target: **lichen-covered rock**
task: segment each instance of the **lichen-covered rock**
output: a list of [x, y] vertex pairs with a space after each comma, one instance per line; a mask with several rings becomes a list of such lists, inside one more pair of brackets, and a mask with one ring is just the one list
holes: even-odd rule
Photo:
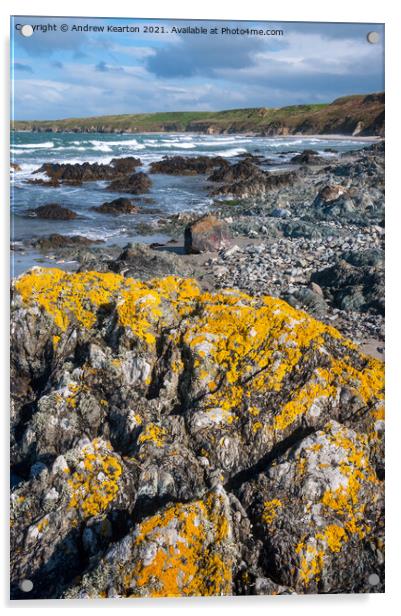
[[[37, 461], [30, 469], [30, 477], [18, 485], [11, 498], [11, 549], [12, 559], [11, 570], [12, 590], [18, 596], [18, 584], [21, 579], [31, 579], [34, 583], [34, 597], [54, 597], [64, 585], [69, 583], [80, 570], [82, 559], [92, 556], [96, 552], [90, 544], [97, 544], [97, 550], [107, 546], [113, 536], [113, 521], [123, 528], [125, 523], [115, 512], [122, 510], [128, 513], [133, 509], [135, 498], [132, 475], [121, 458], [113, 449], [109, 442], [98, 439], [91, 440], [83, 438], [78, 446], [65, 451], [65, 455], [56, 456], [48, 466]], [[82, 540], [86, 536], [86, 545], [82, 546]]]
[[84, 576], [79, 585], [66, 593], [67, 598], [128, 597], [170, 597], [228, 595], [232, 593], [232, 573], [236, 550], [232, 540], [229, 501], [222, 487], [217, 489], [205, 495], [203, 499], [186, 504], [172, 505], [161, 510], [158, 514], [144, 519], [132, 532], [110, 549], [94, 571]]
[[[383, 474], [383, 365], [362, 353], [337, 331], [280, 300], [269, 297], [253, 297], [232, 288], [218, 293], [203, 292], [194, 280], [169, 276], [144, 282], [112, 272], [67, 273], [57, 269], [36, 268], [14, 281], [12, 311], [12, 446], [13, 498], [26, 504], [26, 513], [15, 512], [13, 531], [13, 595], [22, 576], [35, 581], [35, 596], [140, 596], [172, 594], [245, 594], [356, 590], [367, 591], [361, 580], [370, 565], [374, 568], [382, 556], [379, 504]], [[291, 504], [294, 523], [271, 544], [270, 535], [259, 532], [260, 504], [249, 485], [263, 476], [265, 501], [293, 501], [303, 488], [290, 463], [284, 487], [271, 476], [290, 447], [307, 448], [318, 433], [323, 445], [322, 453], [340, 467], [323, 473], [325, 460], [312, 457], [308, 477], [318, 477], [321, 490], [330, 490], [332, 475], [341, 473], [362, 485], [359, 494], [370, 528], [364, 538], [347, 536], [340, 562], [345, 575], [335, 576], [331, 552], [324, 562], [319, 583], [304, 584], [291, 567], [301, 567], [301, 526], [318, 551], [324, 543], [306, 513]], [[194, 516], [200, 520], [198, 543], [192, 546], [190, 558], [199, 563], [191, 573], [176, 575], [183, 557], [179, 537], [187, 532]], [[34, 555], [29, 562], [26, 533], [50, 511], [50, 534], [36, 534]], [[352, 521], [323, 506], [318, 510], [323, 527], [339, 523], [348, 533]], [[223, 541], [217, 537], [212, 517], [222, 511], [231, 531]], [[350, 460], [330, 453], [343, 447], [346, 438], [356, 446]], [[147, 524], [146, 556], [136, 539], [142, 524]], [[59, 495], [49, 510], [43, 508], [46, 494]], [[173, 574], [164, 558], [171, 546]], [[39, 578], [50, 570], [47, 591]], [[213, 571], [228, 573], [216, 582]], [[211, 490], [222, 483], [227, 494]], [[343, 433], [343, 443], [331, 442]], [[65, 561], [68, 571], [59, 573]], [[121, 561], [125, 573], [115, 566]], [[344, 587], [346, 576], [353, 579]]]
[[384, 589], [383, 550], [384, 541], [383, 516], [384, 495], [379, 480], [369, 460], [369, 445], [366, 437], [333, 421], [325, 425], [323, 429], [312, 434], [275, 461], [266, 473], [240, 488], [242, 502], [249, 504], [249, 514], [257, 528], [256, 532], [264, 544], [261, 557], [266, 574], [282, 584], [294, 588], [298, 593], [370, 592], [369, 575], [379, 575], [380, 586], [376, 591]]

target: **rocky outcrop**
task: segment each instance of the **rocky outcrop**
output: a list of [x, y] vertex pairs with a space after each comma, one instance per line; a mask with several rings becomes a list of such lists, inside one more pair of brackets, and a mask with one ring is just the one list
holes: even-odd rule
[[[194, 280], [169, 276], [144, 282], [114, 273], [83, 272], [72, 274], [56, 269], [36, 268], [14, 281], [12, 309], [12, 504], [12, 597], [21, 598], [20, 579], [33, 581], [30, 597], [96, 597], [181, 596], [302, 592], [360, 592], [383, 590], [382, 486], [383, 456], [383, 368], [381, 362], [366, 356], [336, 330], [275, 298], [250, 296], [232, 288], [216, 293], [202, 292]], [[370, 574], [378, 574], [380, 585], [367, 588]]]
[[152, 182], [148, 175], [142, 172], [138, 172], [126, 177], [119, 179], [114, 180], [108, 185], [107, 189], [114, 192], [121, 192], [133, 194], [141, 194], [149, 192]]
[[61, 249], [65, 248], [87, 246], [104, 243], [100, 240], [94, 240], [81, 235], [67, 236], [59, 234], [51, 234], [48, 236], [39, 238], [32, 241], [32, 245], [36, 248], [43, 250]]
[[230, 245], [232, 237], [227, 223], [219, 219], [212, 215], [206, 215], [187, 225], [184, 234], [184, 243], [186, 254], [196, 253], [194, 254], [211, 251], [217, 251]]
[[323, 158], [319, 156], [317, 151], [311, 150], [305, 150], [300, 154], [298, 154], [291, 158], [290, 162], [295, 164], [306, 165], [323, 164], [328, 161]]
[[218, 187], [211, 190], [210, 193], [213, 196], [229, 196], [241, 198], [260, 198], [270, 191], [292, 184], [296, 178], [296, 173], [270, 173], [258, 167], [251, 159], [247, 158], [231, 165], [217, 170], [208, 178], [209, 181], [221, 183]]
[[89, 163], [90, 162], [78, 163], [45, 163], [33, 173], [44, 173], [54, 181], [59, 181], [71, 184], [79, 184], [85, 181], [107, 180], [131, 174], [141, 163], [140, 159], [133, 157], [118, 158], [113, 158], [109, 164]]
[[361, 312], [372, 312], [384, 315], [384, 258], [383, 251], [376, 249], [363, 252], [349, 251], [343, 254], [341, 259], [334, 265], [313, 274], [311, 280], [321, 286], [324, 290], [327, 298], [338, 308], [345, 310]]
[[228, 168], [228, 162], [223, 157], [217, 156], [218, 157], [200, 156], [195, 157], [187, 156], [174, 156], [172, 157], [166, 157], [159, 161], [153, 162], [150, 166], [150, 172], [155, 174], [160, 173], [171, 175], [192, 175], [205, 174], [216, 168], [223, 169]]
[[110, 202], [106, 202], [99, 206], [91, 208], [95, 211], [102, 213], [110, 214], [115, 215], [136, 213], [139, 212], [139, 208], [132, 200], [125, 198], [117, 198]]
[[54, 220], [71, 220], [76, 218], [77, 214], [69, 208], [62, 206], [56, 203], [50, 203], [27, 211], [27, 216], [32, 216], [43, 219]]
[[174, 253], [163, 250], [156, 250], [147, 245], [141, 244], [128, 244], [115, 259], [101, 260], [98, 259], [90, 260], [80, 267], [80, 271], [89, 271], [93, 270], [118, 273], [126, 277], [133, 277], [145, 281], [150, 280], [156, 277], [163, 277], [171, 275], [184, 276], [190, 277], [194, 275], [193, 269], [189, 264], [183, 263], [182, 259]]

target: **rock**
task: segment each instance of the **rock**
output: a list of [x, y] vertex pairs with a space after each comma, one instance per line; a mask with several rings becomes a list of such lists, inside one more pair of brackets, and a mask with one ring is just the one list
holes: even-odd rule
[[[334, 329], [276, 298], [251, 296], [235, 289], [204, 293], [193, 279], [168, 276], [144, 282], [108, 271], [68, 273], [54, 268], [35, 268], [14, 281], [12, 303], [12, 435], [11, 454], [13, 478], [11, 558], [12, 598], [21, 598], [20, 579], [33, 580], [32, 598], [251, 594], [258, 579], [259, 592], [366, 592], [366, 572], [382, 572], [382, 553], [383, 366]], [[121, 262], [129, 262], [129, 248]]]
[[93, 207], [92, 209], [101, 213], [111, 214], [115, 215], [136, 213], [140, 211], [138, 206], [131, 200], [126, 198], [121, 198], [114, 199], [114, 200], [110, 202], [106, 202], [101, 205], [97, 207]]
[[77, 214], [73, 211], [66, 207], [60, 205], [56, 203], [50, 203], [39, 207], [28, 210], [28, 215], [37, 217], [42, 219], [57, 220], [71, 220], [76, 218]]
[[291, 163], [299, 164], [304, 165], [325, 164], [327, 161], [323, 158], [319, 156], [317, 151], [307, 149], [300, 154], [293, 156], [290, 160]]
[[285, 208], [281, 208], [277, 207], [279, 208], [274, 208], [271, 213], [271, 216], [277, 218], [290, 218], [291, 216], [291, 211]]
[[369, 460], [369, 445], [364, 437], [352, 430], [331, 420], [319, 430], [295, 445], [254, 481], [242, 486], [239, 495], [243, 499], [263, 543], [262, 557], [264, 573], [283, 586], [293, 588], [298, 593], [332, 593], [341, 588], [343, 593], [372, 592], [369, 577], [373, 571], [379, 576], [379, 587], [374, 591], [384, 592], [384, 569], [373, 548], [365, 550], [361, 547], [374, 536], [373, 544], [377, 547], [383, 544], [384, 536], [383, 518], [384, 496], [381, 484]]
[[65, 594], [65, 598], [135, 597], [170, 597], [232, 595], [233, 579], [233, 565], [235, 553], [231, 530], [229, 502], [225, 491], [221, 488], [208, 494], [201, 500], [186, 504], [171, 505], [156, 515], [145, 519], [136, 527], [132, 533], [110, 549], [93, 573], [86, 575], [79, 586], [72, 589]]
[[86, 246], [103, 243], [103, 240], [93, 240], [89, 238], [82, 236], [78, 235], [72, 236], [66, 236], [59, 234], [51, 234], [46, 237], [42, 237], [32, 241], [32, 245], [36, 248], [43, 250], [59, 249], [60, 248], [80, 246]]
[[113, 169], [116, 175], [128, 175], [133, 173], [137, 167], [142, 165], [142, 161], [138, 158], [130, 156], [128, 157], [118, 158], [114, 158], [110, 161], [110, 165]]
[[[317, 293], [310, 288], [300, 288], [292, 294], [285, 295], [284, 298], [291, 305], [299, 309], [303, 309], [317, 318], [322, 318], [326, 315], [328, 308], [323, 296], [323, 292]], [[319, 287], [314, 282], [314, 286]]]
[[[106, 266], [109, 271], [122, 274], [127, 277], [133, 277], [143, 280], [150, 280], [159, 276], [165, 276], [176, 275], [191, 276], [194, 274], [193, 269], [189, 264], [183, 262], [182, 257], [178, 256], [172, 252], [161, 250], [156, 250], [146, 245], [140, 244], [132, 244], [125, 247], [116, 260], [107, 262]], [[88, 262], [82, 269], [82, 271], [92, 269], [97, 266], [95, 262]]]
[[319, 295], [322, 297], [324, 296], [322, 288], [316, 283], [314, 282], [310, 282], [309, 287], [314, 294]]
[[247, 178], [221, 185], [217, 188], [212, 190], [210, 194], [213, 196], [218, 196], [223, 195], [244, 198], [260, 198], [264, 196], [269, 192], [291, 184], [295, 181], [296, 177], [294, 173], [272, 173], [259, 170], [256, 166], [245, 165], [248, 170], [256, 169], [256, 172], [250, 174]]
[[353, 253], [345, 253], [351, 263], [341, 259], [334, 265], [314, 273], [311, 277], [311, 281], [316, 283], [322, 287], [331, 300], [334, 306], [347, 311], [370, 312], [378, 314], [384, 314], [384, 261], [379, 253], [369, 251], [368, 255], [364, 258], [362, 253], [359, 257]]
[[346, 189], [340, 185], [327, 185], [319, 191], [314, 204], [318, 206], [322, 204], [326, 204], [332, 202], [336, 200], [347, 193]]
[[142, 172], [138, 172], [133, 174], [126, 178], [121, 179], [117, 179], [113, 181], [108, 185], [107, 189], [111, 191], [118, 192], [127, 192], [133, 194], [141, 194], [149, 192], [152, 182], [148, 175]]
[[248, 157], [235, 164], [220, 167], [211, 174], [208, 178], [209, 181], [231, 183], [248, 179], [260, 174], [261, 170], [252, 162], [253, 158], [251, 159], [248, 155]]
[[57, 188], [61, 186], [61, 182], [57, 179], [53, 178], [50, 180], [46, 180], [39, 178], [41, 179], [35, 178], [37, 179], [28, 179], [27, 178], [26, 183], [34, 185], [37, 185], [45, 187]]
[[70, 164], [72, 163], [45, 163], [33, 173], [44, 173], [53, 180], [57, 180], [68, 183], [79, 184], [85, 181], [89, 181], [106, 180], [130, 174], [136, 167], [141, 165], [141, 160], [133, 157], [127, 157], [123, 158], [113, 158], [110, 164], [89, 163], [89, 162]]
[[22, 171], [22, 169], [20, 165], [16, 163], [12, 162], [10, 164], [10, 170], [14, 172], [17, 171]]
[[165, 157], [163, 160], [154, 162], [150, 165], [150, 173], [160, 173], [172, 175], [193, 175], [204, 174], [217, 167], [223, 169], [229, 166], [228, 162], [223, 157], [217, 156], [218, 157], [200, 156], [195, 157], [187, 156], [175, 156], [171, 157]]
[[187, 254], [195, 253], [199, 253], [219, 250], [228, 247], [231, 243], [231, 234], [228, 226], [225, 222], [218, 219], [212, 215], [207, 215], [202, 217], [194, 222], [189, 224], [185, 229], [184, 237], [185, 243], [185, 250]]

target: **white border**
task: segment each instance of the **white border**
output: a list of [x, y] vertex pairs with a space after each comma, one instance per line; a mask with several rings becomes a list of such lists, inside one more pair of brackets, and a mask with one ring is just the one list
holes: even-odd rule
[[[47, 0], [2, 0], [0, 6], [0, 47], [1, 51], [0, 74], [0, 117], [3, 139], [0, 155], [0, 178], [3, 197], [0, 202], [2, 243], [0, 248], [1, 260], [1, 313], [3, 317], [1, 347], [4, 351], [0, 387], [3, 398], [1, 428], [2, 444], [1, 501], [3, 505], [1, 521], [1, 595], [3, 607], [18, 613], [28, 608], [34, 616], [45, 608], [83, 610], [89, 616], [101, 609], [133, 609], [146, 612], [150, 610], [169, 616], [179, 611], [190, 609], [192, 614], [217, 613], [225, 609], [238, 614], [247, 609], [257, 612], [268, 610], [281, 615], [338, 616], [338, 612], [379, 616], [381, 611], [390, 609], [401, 602], [398, 592], [401, 580], [401, 531], [400, 464], [401, 410], [400, 406], [401, 356], [400, 323], [401, 316], [400, 253], [397, 249], [401, 242], [401, 200], [399, 178], [401, 170], [400, 99], [400, 54], [401, 24], [395, 3], [366, 0], [359, 2], [348, 0], [336, 0], [332, 3], [294, 0], [269, 4], [258, 0], [247, 0], [239, 5], [230, 0], [203, 0], [197, 5], [172, 0], [165, 2], [152, 0], [140, 5], [128, 0], [115, 0], [111, 3], [100, 3], [93, 0], [69, 0], [65, 4]], [[387, 404], [386, 491], [387, 511], [386, 520], [387, 552], [386, 593], [382, 595], [347, 595], [283, 597], [248, 597], [177, 600], [173, 599], [118, 601], [42, 601], [8, 602], [8, 484], [8, 418], [7, 405], [8, 377], [6, 367], [8, 363], [7, 345], [8, 339], [8, 217], [9, 147], [8, 139], [9, 97], [8, 73], [9, 59], [9, 18], [10, 14], [59, 16], [102, 16], [209, 19], [232, 19], [284, 21], [386, 22], [386, 186], [387, 192], [386, 213], [387, 337], [386, 344]]]

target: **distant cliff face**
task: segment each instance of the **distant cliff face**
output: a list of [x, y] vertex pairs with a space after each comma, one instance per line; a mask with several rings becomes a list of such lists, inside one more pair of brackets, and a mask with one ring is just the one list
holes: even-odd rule
[[239, 109], [216, 112], [176, 112], [105, 116], [49, 121], [15, 121], [12, 127], [15, 130], [25, 130], [37, 132], [85, 132], [115, 133], [126, 132], [130, 133], [141, 132], [197, 132], [205, 134], [224, 134], [248, 132], [266, 136], [300, 134], [344, 134], [357, 136], [384, 136], [384, 111], [385, 107], [384, 92], [365, 95], [355, 95], [339, 98], [329, 104], [300, 105], [280, 108], [259, 108]]

